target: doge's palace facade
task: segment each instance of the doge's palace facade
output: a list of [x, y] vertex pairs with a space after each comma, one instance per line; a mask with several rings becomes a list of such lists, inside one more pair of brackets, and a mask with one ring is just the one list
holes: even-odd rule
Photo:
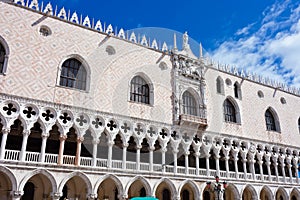
[[[179, 37], [174, 34], [174, 47], [168, 50], [168, 45], [121, 29], [115, 30], [112, 25], [104, 25], [99, 21], [35, 0], [1, 0], [0, 5], [0, 164], [0, 199], [9, 200], [91, 199], [123, 200], [138, 196], [150, 196], [165, 200], [209, 200], [218, 199], [249, 200], [290, 200], [300, 199], [299, 183], [300, 129], [300, 90], [250, 72], [217, 64], [202, 56], [196, 57], [191, 50], [187, 33]], [[216, 176], [227, 183], [224, 193], [213, 192]], [[176, 41], [182, 39], [182, 47], [177, 47]], [[211, 187], [207, 187], [207, 181], [213, 182]]]

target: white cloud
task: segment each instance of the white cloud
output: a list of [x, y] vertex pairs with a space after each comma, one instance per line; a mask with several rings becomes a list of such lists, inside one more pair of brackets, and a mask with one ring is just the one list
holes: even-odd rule
[[299, 57], [300, 47], [300, 5], [293, 4], [289, 1], [284, 1], [280, 2], [277, 2], [265, 10], [263, 14], [264, 17], [260, 23], [262, 25], [255, 31], [249, 32], [254, 23], [240, 29], [236, 33], [236, 38], [232, 38], [225, 42], [224, 42], [215, 50], [211, 54], [214, 59], [226, 64], [230, 64], [264, 76], [268, 76], [280, 81], [288, 83], [295, 86], [300, 87], [300, 61]]

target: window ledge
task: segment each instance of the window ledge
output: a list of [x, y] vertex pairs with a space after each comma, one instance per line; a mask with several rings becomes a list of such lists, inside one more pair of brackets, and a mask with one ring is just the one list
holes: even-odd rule
[[223, 122], [227, 124], [234, 125], [241, 126], [241, 123], [234, 122], [225, 121]]
[[269, 133], [274, 133], [281, 134], [281, 131], [267, 130], [265, 131]]
[[67, 89], [79, 92], [88, 93], [90, 93], [86, 90], [81, 90], [76, 88], [63, 86], [59, 85], [56, 85], [56, 87], [64, 89]]
[[143, 102], [138, 102], [130, 100], [128, 100], [129, 103], [141, 105], [150, 107], [154, 107], [155, 106], [151, 104], [141, 103]]

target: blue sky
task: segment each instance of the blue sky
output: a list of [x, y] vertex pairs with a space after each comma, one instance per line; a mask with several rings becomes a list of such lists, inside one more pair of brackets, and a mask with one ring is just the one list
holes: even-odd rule
[[[100, 19], [102, 23], [111, 24], [119, 29], [123, 28], [126, 30], [149, 27], [158, 27], [165, 28], [171, 31], [183, 33], [187, 30], [190, 37], [197, 43], [201, 42], [206, 51], [214, 60], [266, 76], [269, 76], [275, 79], [289, 84], [295, 86], [300, 87], [300, 39], [300, 9], [299, 2], [294, 0], [278, 0], [274, 1], [268, 0], [227, 0], [202, 0], [180, 1], [177, 0], [169, 1], [154, 0], [150, 1], [106, 1], [60, 0], [51, 0], [52, 4], [57, 5], [59, 9], [64, 6], [68, 10], [74, 11], [84, 16], [88, 15], [91, 18]], [[155, 32], [150, 36], [165, 40], [160, 33], [155, 36]], [[172, 34], [169, 39], [172, 40]]]

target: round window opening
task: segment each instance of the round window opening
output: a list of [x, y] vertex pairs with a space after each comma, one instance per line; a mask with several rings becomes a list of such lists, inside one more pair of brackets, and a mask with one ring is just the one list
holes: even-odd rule
[[45, 36], [46, 37], [51, 35], [52, 34], [51, 30], [48, 26], [44, 26], [44, 25], [40, 27], [39, 31], [40, 35]]
[[232, 84], [232, 82], [228, 77], [225, 81], [228, 86], [231, 86]]
[[282, 104], [286, 104], [287, 103], [285, 98], [283, 97], [281, 97], [280, 101]]

